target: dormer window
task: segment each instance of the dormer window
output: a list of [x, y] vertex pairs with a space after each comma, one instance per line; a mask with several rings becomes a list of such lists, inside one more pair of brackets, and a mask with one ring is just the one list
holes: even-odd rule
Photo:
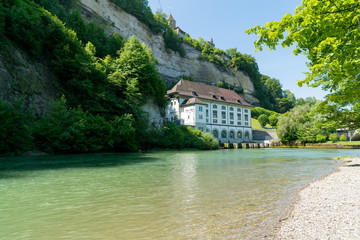
[[226, 101], [224, 97], [221, 97], [221, 100]]
[[194, 91], [192, 91], [192, 93], [194, 96], [198, 96], [198, 94]]
[[218, 99], [214, 94], [213, 97], [214, 99]]
[[239, 100], [236, 101], [241, 104], [243, 103]]

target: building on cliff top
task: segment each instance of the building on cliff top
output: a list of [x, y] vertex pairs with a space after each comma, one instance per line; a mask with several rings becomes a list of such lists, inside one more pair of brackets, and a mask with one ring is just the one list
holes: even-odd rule
[[168, 104], [166, 110], [166, 116], [168, 121], [172, 121], [198, 129], [204, 132], [211, 132], [219, 141], [224, 142], [239, 143], [252, 140], [251, 117], [251, 108], [253, 107], [240, 97], [235, 91], [190, 81], [184, 80], [180, 80], [172, 89], [167, 92], [166, 96], [168, 100]]
[[183, 31], [180, 27], [176, 26], [176, 21], [170, 13], [167, 19], [167, 20], [169, 24], [175, 31], [179, 37], [185, 37], [186, 32]]

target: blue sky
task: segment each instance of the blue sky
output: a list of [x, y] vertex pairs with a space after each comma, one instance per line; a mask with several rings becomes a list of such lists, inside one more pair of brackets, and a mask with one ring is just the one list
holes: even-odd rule
[[263, 26], [266, 22], [279, 20], [287, 13], [293, 14], [296, 7], [301, 4], [301, 0], [277, 0], [273, 1], [265, 0], [226, 0], [220, 1], [198, 0], [149, 0], [149, 4], [154, 12], [160, 9], [160, 3], [162, 7], [162, 11], [168, 15], [171, 12], [179, 27], [186, 32], [193, 38], [198, 39], [200, 36], [206, 40], [213, 38], [216, 47], [225, 50], [231, 48], [237, 48], [238, 52], [249, 54], [255, 57], [261, 73], [268, 76], [279, 79], [284, 89], [288, 89], [294, 93], [297, 98], [314, 96], [318, 99], [322, 99], [327, 93], [319, 88], [298, 87], [296, 82], [305, 78], [304, 72], [308, 71], [306, 65], [307, 59], [303, 56], [294, 56], [291, 48], [283, 49], [280, 45], [277, 50], [271, 52], [266, 48], [261, 52], [255, 52], [255, 48], [253, 42], [258, 38], [254, 35], [246, 35], [245, 30], [256, 25]]

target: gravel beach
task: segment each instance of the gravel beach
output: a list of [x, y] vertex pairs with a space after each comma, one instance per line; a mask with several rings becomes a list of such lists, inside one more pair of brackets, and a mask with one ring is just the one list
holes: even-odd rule
[[317, 181], [310, 184], [299, 192], [299, 199], [294, 205], [291, 213], [287, 219], [282, 222], [275, 236], [275, 239], [295, 239], [304, 240], [309, 239], [313, 240], [318, 239], [360, 239], [360, 158], [343, 159], [343, 165], [339, 167], [337, 171]]

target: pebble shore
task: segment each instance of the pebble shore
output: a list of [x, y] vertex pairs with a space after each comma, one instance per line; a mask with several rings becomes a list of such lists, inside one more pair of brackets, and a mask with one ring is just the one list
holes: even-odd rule
[[343, 165], [339, 167], [337, 171], [317, 181], [310, 184], [299, 192], [299, 199], [294, 205], [291, 213], [288, 218], [281, 222], [281, 224], [275, 235], [275, 239], [283, 239], [281, 240], [294, 239], [304, 240], [343, 239], [349, 240], [356, 239], [360, 239], [360, 158], [343, 159]]

